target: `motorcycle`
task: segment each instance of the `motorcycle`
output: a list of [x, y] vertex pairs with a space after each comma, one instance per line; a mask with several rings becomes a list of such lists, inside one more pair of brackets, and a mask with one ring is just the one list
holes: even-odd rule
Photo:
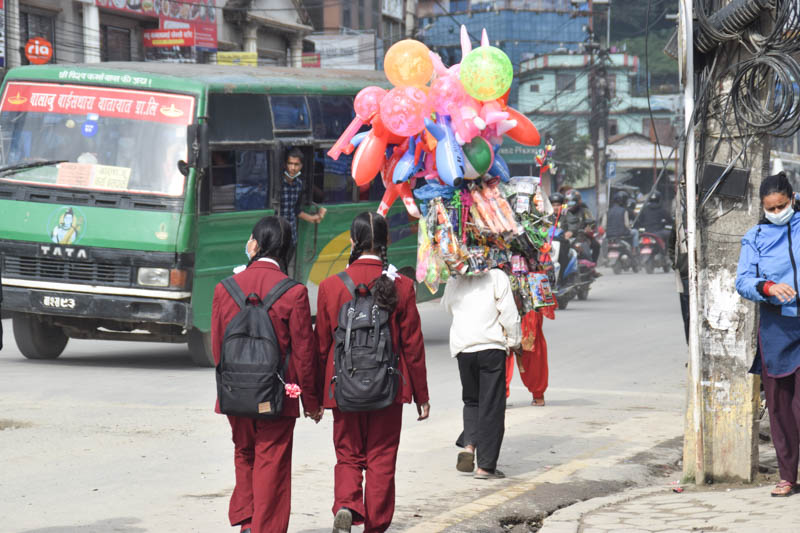
[[669, 272], [671, 268], [666, 252], [666, 245], [663, 238], [655, 233], [647, 232], [644, 229], [640, 230], [639, 253], [644, 264], [645, 271], [649, 274], [652, 274], [656, 268], [662, 268], [665, 273]]
[[637, 255], [633, 249], [632, 245], [624, 238], [608, 238], [608, 247], [607, 258], [615, 275], [617, 275], [624, 271], [632, 270], [634, 272], [638, 272], [640, 267]]
[[578, 299], [583, 301], [587, 299], [592, 282], [598, 277], [596, 273], [596, 264], [591, 260], [592, 256], [591, 247], [589, 242], [593, 236], [592, 230], [586, 230], [583, 238], [578, 238], [572, 239], [571, 243], [578, 256], [577, 275], [578, 282], [576, 286], [576, 294]]
[[[559, 311], [567, 308], [569, 301], [576, 297], [580, 300], [587, 300], [591, 284], [595, 278], [594, 272], [595, 264], [586, 259], [581, 259], [579, 251], [583, 247], [579, 245], [578, 247], [570, 246], [566, 265], [561, 265], [558, 260], [561, 242], [554, 239], [551, 244], [551, 257], [553, 258], [554, 274], [553, 292], [556, 298]], [[558, 284], [557, 279], [562, 279], [562, 283]], [[563, 276], [559, 275], [563, 267]], [[588, 243], [583, 244], [588, 250]]]

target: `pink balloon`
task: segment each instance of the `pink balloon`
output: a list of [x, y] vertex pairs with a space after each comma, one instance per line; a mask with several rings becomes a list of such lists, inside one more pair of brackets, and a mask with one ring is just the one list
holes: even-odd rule
[[425, 126], [424, 119], [432, 112], [427, 93], [418, 87], [396, 87], [387, 93], [380, 103], [380, 116], [386, 128], [394, 134], [405, 137], [413, 136], [421, 132]]
[[365, 122], [373, 115], [379, 111], [379, 106], [381, 101], [387, 93], [385, 89], [375, 86], [368, 86], [361, 90], [356, 96], [354, 100], [354, 109], [358, 117]]
[[453, 115], [457, 107], [463, 102], [467, 95], [459, 79], [454, 76], [447, 75], [438, 77], [432, 82], [430, 90], [430, 96], [437, 113], [445, 115]]

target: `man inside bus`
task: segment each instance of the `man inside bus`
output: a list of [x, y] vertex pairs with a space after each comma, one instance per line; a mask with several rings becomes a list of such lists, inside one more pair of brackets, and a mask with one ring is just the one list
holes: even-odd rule
[[[301, 175], [303, 167], [303, 153], [297, 148], [292, 148], [287, 154], [281, 183], [280, 206], [280, 215], [286, 218], [291, 223], [293, 246], [296, 250], [297, 242], [297, 219], [299, 218], [307, 222], [319, 224], [323, 219], [327, 210], [323, 207], [319, 207], [318, 212], [314, 214], [303, 211], [303, 207], [307, 205], [306, 186]], [[296, 251], [289, 260], [287, 270], [290, 276], [294, 274], [296, 259]]]

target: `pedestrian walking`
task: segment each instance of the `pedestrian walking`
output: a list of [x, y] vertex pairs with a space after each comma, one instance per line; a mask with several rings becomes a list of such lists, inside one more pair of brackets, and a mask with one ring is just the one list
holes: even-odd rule
[[[235, 487], [229, 504], [229, 523], [247, 533], [274, 533], [287, 531], [291, 506], [291, 467], [294, 425], [299, 413], [298, 394], [302, 400], [305, 415], [318, 422], [322, 413], [316, 390], [317, 364], [307, 290], [305, 286], [288, 280], [285, 270], [288, 257], [292, 251], [291, 226], [283, 217], [271, 216], [260, 219], [245, 247], [249, 262], [246, 269], [230, 278], [241, 291], [241, 297], [235, 297], [222, 282], [215, 288], [212, 307], [212, 340], [213, 354], [219, 371], [223, 342], [229, 342], [226, 332], [240, 311], [249, 305], [268, 305], [268, 301], [281, 287], [285, 290], [268, 309], [268, 316], [279, 350], [277, 367], [286, 370], [281, 379], [287, 385], [285, 398], [283, 384], [279, 384], [277, 405], [282, 403], [282, 409], [273, 413], [270, 401], [258, 403], [258, 413], [271, 414], [271, 418], [228, 415], [234, 445]], [[254, 381], [261, 383], [272, 376], [254, 376]], [[221, 412], [219, 392], [216, 412]], [[240, 365], [244, 369], [253, 365]], [[245, 357], [246, 353], [233, 355]]]
[[793, 195], [792, 187], [785, 173], [781, 173], [765, 178], [760, 187], [760, 197], [764, 213], [763, 219], [743, 236], [735, 288], [744, 297], [760, 304], [760, 315], [757, 350], [751, 372], [761, 374], [770, 420], [770, 427], [779, 465], [780, 481], [772, 491], [772, 496], [790, 496], [797, 488], [798, 456], [800, 449], [800, 353], [800, 324], [798, 313], [797, 287], [800, 282], [797, 265], [800, 260], [800, 213], [795, 212], [792, 201]]
[[[412, 280], [399, 274], [387, 261], [388, 227], [385, 218], [369, 211], [358, 215], [352, 223], [350, 232], [352, 249], [346, 272], [326, 278], [319, 286], [316, 331], [321, 368], [325, 368], [324, 380], [319, 390], [326, 408], [331, 408], [333, 415], [333, 438], [337, 462], [334, 471], [334, 533], [349, 532], [353, 524], [364, 524], [364, 533], [384, 532], [391, 524], [395, 503], [395, 468], [401, 429], [403, 403], [416, 402], [419, 421], [428, 418], [430, 409], [427, 382], [424, 344]], [[344, 333], [340, 327], [343, 307], [357, 302], [354, 292], [366, 294], [366, 287], [374, 297], [374, 307], [365, 313], [386, 313], [392, 354], [397, 356], [397, 371], [388, 372], [396, 388], [394, 396], [386, 399], [387, 406], [379, 409], [358, 411], [340, 404], [349, 390], [340, 379], [342, 349], [347, 350], [347, 343], [359, 339], [350, 336], [350, 325]], [[382, 334], [368, 343], [364, 350], [386, 337]], [[356, 321], [368, 318], [352, 312], [351, 317]], [[365, 366], [373, 369], [380, 366], [374, 362]], [[349, 307], [344, 308], [344, 317], [348, 316]], [[381, 340], [381, 351], [388, 348]]]
[[475, 458], [477, 454], [477, 467], [474, 477], [478, 479], [494, 479], [505, 477], [496, 467], [504, 434], [506, 357], [509, 350], [519, 351], [521, 340], [520, 319], [514, 300], [508, 276], [499, 269], [491, 269], [487, 274], [480, 276], [464, 276], [451, 278], [446, 285], [442, 305], [452, 317], [450, 332], [450, 354], [457, 359], [462, 388], [463, 412], [463, 431], [455, 443], [466, 451], [458, 453], [457, 470], [471, 473], [475, 468]]

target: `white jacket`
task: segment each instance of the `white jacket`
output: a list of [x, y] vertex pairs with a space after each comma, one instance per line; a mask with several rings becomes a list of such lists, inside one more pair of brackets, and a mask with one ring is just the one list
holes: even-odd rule
[[487, 274], [478, 276], [463, 276], [450, 278], [447, 283], [441, 305], [454, 317], [450, 330], [450, 350], [453, 357], [463, 352], [468, 353], [492, 349], [506, 350], [518, 346], [521, 342], [520, 317], [515, 304], [508, 276], [499, 269], [491, 269]]

